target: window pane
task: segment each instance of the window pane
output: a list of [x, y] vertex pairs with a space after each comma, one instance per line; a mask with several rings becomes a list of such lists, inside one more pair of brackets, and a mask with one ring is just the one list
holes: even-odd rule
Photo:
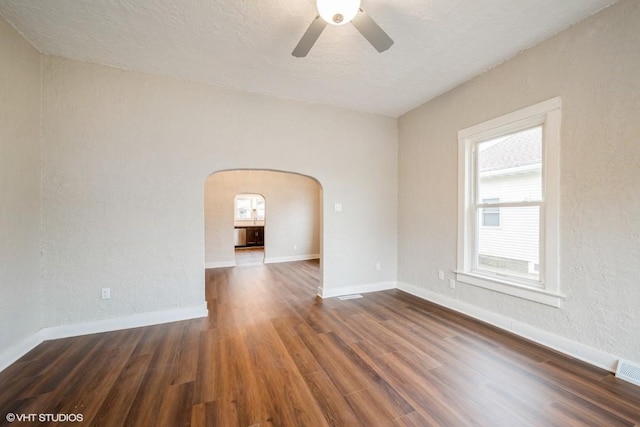
[[250, 198], [236, 198], [236, 219], [251, 219], [251, 204], [252, 202]]
[[237, 218], [240, 219], [251, 219], [251, 210], [249, 209], [243, 208], [239, 208], [237, 211]]
[[238, 198], [236, 201], [236, 205], [238, 209], [251, 209], [252, 201], [250, 198]]
[[478, 193], [477, 200], [499, 198], [501, 202], [540, 201], [542, 196], [541, 163], [542, 165], [542, 126], [532, 128], [482, 142], [477, 144]]
[[[499, 208], [484, 208], [482, 215], [482, 226], [487, 227], [500, 227], [500, 217]], [[490, 211], [492, 209], [496, 209], [499, 211], [495, 212]]]
[[[500, 228], [478, 227], [478, 245], [476, 255], [476, 269], [506, 275], [539, 280], [539, 214], [540, 208], [536, 206], [528, 206], [526, 207], [504, 207], [500, 209]], [[478, 209], [478, 221], [484, 221], [483, 209]]]

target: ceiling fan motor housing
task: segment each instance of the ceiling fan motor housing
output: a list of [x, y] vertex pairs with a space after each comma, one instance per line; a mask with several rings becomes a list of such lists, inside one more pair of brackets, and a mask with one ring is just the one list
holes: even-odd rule
[[318, 12], [322, 19], [328, 23], [334, 25], [343, 25], [349, 23], [358, 13], [360, 6], [360, 0], [317, 0], [317, 6]]

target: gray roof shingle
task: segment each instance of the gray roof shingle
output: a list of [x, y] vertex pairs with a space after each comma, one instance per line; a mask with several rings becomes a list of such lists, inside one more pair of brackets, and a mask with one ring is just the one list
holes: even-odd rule
[[[506, 136], [487, 141], [480, 144], [480, 149], [478, 159], [479, 172], [486, 172], [505, 169], [508, 169], [540, 163], [542, 158], [541, 142], [542, 136], [542, 127], [535, 127]], [[493, 144], [484, 150], [481, 144]]]

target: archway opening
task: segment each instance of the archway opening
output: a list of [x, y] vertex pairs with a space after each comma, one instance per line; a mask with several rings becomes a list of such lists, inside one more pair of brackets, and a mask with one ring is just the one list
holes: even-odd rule
[[[225, 268], [242, 266], [236, 259], [236, 247], [263, 247], [262, 264], [282, 263], [318, 259], [320, 271], [320, 286], [322, 286], [322, 185], [314, 178], [294, 172], [240, 169], [219, 171], [210, 175], [205, 182], [204, 200], [205, 268]], [[245, 228], [245, 232], [253, 233], [249, 237], [263, 240], [242, 241], [238, 227]]]

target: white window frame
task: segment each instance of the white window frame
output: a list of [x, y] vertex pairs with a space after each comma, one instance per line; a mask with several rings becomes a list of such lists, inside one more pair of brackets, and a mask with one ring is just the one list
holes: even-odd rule
[[[462, 130], [458, 132], [458, 191], [459, 195], [458, 214], [458, 253], [456, 279], [460, 282], [556, 307], [560, 307], [564, 297], [560, 292], [559, 269], [559, 199], [561, 99], [557, 97]], [[537, 286], [511, 277], [505, 278], [481, 274], [474, 270], [474, 247], [478, 247], [475, 241], [479, 224], [473, 204], [475, 177], [473, 148], [479, 142], [527, 129], [536, 126], [543, 126], [542, 163], [542, 199], [540, 207], [540, 281]]]

